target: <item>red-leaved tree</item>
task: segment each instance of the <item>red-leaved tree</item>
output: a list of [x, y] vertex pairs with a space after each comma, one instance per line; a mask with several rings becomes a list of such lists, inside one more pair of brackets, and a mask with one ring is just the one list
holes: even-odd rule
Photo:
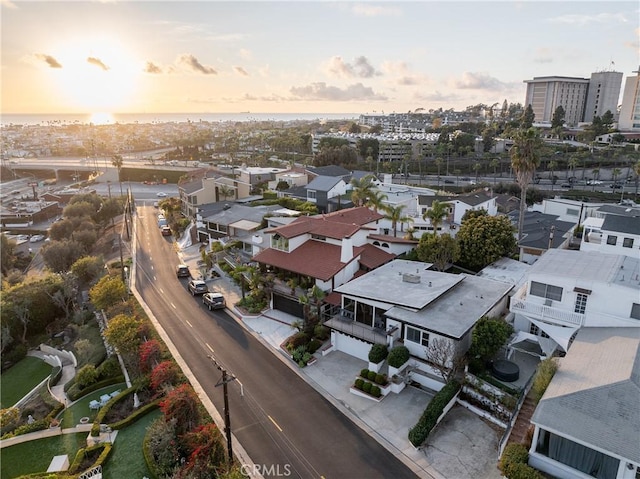
[[167, 394], [166, 399], [160, 402], [160, 408], [164, 415], [167, 422], [175, 419], [176, 435], [179, 436], [195, 428], [201, 421], [201, 415], [199, 407], [200, 401], [192, 387], [185, 383], [172, 390]]
[[140, 368], [143, 373], [147, 373], [153, 369], [160, 361], [162, 352], [160, 342], [154, 339], [153, 339], [140, 344], [139, 354]]
[[177, 476], [179, 479], [194, 478], [208, 479], [214, 477], [219, 477], [220, 473], [225, 471], [226, 458], [225, 449], [225, 443], [222, 435], [217, 427], [212, 423], [199, 426], [193, 430], [188, 432], [181, 437], [182, 441], [182, 445], [188, 455], [188, 459], [183, 467], [179, 472]]
[[180, 374], [178, 367], [171, 361], [163, 361], [152, 369], [150, 385], [154, 391], [159, 392], [166, 386], [171, 386], [176, 384], [179, 378]]

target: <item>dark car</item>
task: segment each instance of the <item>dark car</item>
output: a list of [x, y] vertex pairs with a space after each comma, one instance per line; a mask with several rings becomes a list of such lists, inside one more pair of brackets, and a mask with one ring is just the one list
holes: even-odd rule
[[208, 288], [204, 280], [191, 280], [188, 284], [188, 289], [190, 293], [194, 296], [196, 295], [200, 295], [204, 294], [208, 292]]
[[176, 271], [177, 277], [190, 277], [191, 275], [188, 266], [184, 264], [181, 264], [177, 266]]
[[450, 179], [445, 179], [444, 182], [446, 184], [454, 184], [454, 181]]
[[623, 185], [615, 183], [610, 185], [610, 188], [615, 189], [622, 189], [623, 187]]
[[203, 295], [202, 299], [203, 303], [210, 311], [214, 309], [224, 309], [226, 304], [225, 299], [222, 293], [216, 292], [208, 292]]
[[561, 184], [561, 187], [564, 188], [571, 188], [571, 183], [565, 182]]

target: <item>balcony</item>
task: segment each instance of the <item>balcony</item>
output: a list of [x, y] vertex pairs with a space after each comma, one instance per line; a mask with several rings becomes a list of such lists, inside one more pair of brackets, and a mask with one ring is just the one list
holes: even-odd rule
[[387, 344], [387, 334], [383, 330], [366, 325], [362, 323], [356, 322], [352, 316], [348, 314], [350, 311], [344, 311], [334, 316], [323, 324], [334, 330], [339, 331], [362, 340], [372, 343]]
[[547, 322], [565, 326], [576, 326], [580, 327], [584, 325], [585, 315], [562, 309], [556, 308], [551, 305], [537, 304], [527, 301], [525, 297], [520, 297], [514, 296], [511, 301], [510, 308], [510, 312], [523, 314], [531, 317], [535, 319], [543, 320]]

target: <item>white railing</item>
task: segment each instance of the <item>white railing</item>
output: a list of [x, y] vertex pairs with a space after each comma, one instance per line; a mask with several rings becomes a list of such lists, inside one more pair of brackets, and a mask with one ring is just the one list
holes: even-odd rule
[[577, 326], [582, 326], [584, 323], [584, 315], [579, 313], [563, 310], [549, 306], [539, 304], [535, 304], [521, 299], [517, 299], [514, 297], [511, 302], [510, 311], [517, 313], [524, 313], [545, 320], [563, 324], [569, 324]]

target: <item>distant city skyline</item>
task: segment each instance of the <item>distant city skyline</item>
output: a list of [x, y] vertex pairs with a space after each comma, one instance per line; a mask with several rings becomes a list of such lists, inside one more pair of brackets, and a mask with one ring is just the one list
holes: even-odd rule
[[460, 110], [475, 104], [525, 103], [526, 80], [543, 76], [563, 76], [587, 78], [596, 71], [622, 71], [623, 80], [638, 69], [640, 54], [639, 6], [636, 1], [495, 1], [450, 1], [338, 2], [209, 1], [175, 2], [164, 1], [44, 2], [0, 0], [2, 36], [1, 54], [2, 114], [183, 113], [334, 113], [386, 114], [444, 108]]

